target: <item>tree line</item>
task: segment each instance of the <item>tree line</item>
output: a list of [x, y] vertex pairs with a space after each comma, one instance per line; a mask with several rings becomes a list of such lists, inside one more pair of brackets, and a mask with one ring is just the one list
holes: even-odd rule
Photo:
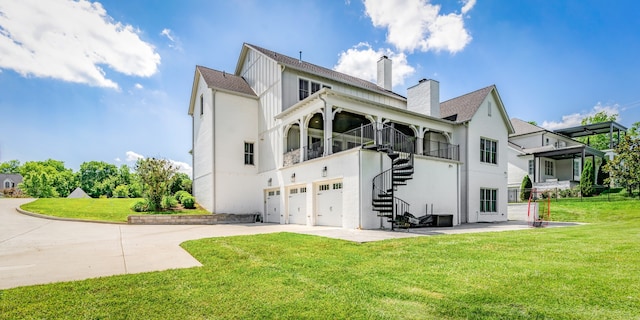
[[[176, 167], [172, 166], [169, 161], [162, 159], [149, 158], [138, 160], [133, 170], [127, 165], [116, 166], [102, 161], [92, 161], [81, 163], [79, 171], [75, 172], [71, 169], [66, 168], [63, 161], [51, 159], [43, 161], [29, 161], [22, 164], [17, 160], [12, 160], [0, 163], [0, 173], [9, 173], [20, 174], [23, 178], [23, 182], [19, 184], [17, 189], [4, 191], [9, 196], [16, 195], [20, 192], [27, 196], [41, 198], [66, 197], [78, 187], [82, 188], [88, 195], [94, 198], [104, 197], [125, 198], [133, 198], [146, 197], [148, 193], [173, 194], [181, 190], [191, 193], [192, 181], [187, 174], [178, 172]], [[159, 190], [153, 191], [154, 188]]]

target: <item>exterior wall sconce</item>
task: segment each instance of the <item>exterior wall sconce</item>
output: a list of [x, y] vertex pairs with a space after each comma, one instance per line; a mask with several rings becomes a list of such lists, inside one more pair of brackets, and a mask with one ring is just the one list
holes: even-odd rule
[[269, 187], [272, 186], [272, 178], [269, 178], [268, 181], [268, 185]]
[[291, 182], [295, 182], [295, 176], [296, 176], [294, 172], [291, 176]]
[[326, 177], [327, 175], [327, 166], [324, 166], [322, 170], [322, 177]]

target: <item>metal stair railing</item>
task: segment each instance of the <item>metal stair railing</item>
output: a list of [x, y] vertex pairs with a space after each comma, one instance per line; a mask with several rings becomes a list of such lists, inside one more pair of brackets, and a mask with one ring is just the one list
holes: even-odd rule
[[379, 138], [378, 145], [389, 148], [394, 151], [412, 153], [414, 152], [414, 140], [410, 138], [402, 132], [390, 126], [385, 124], [383, 128], [379, 130]]

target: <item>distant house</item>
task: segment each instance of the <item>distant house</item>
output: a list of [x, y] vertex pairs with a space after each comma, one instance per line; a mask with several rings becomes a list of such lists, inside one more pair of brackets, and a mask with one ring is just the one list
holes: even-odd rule
[[586, 159], [591, 159], [595, 165], [596, 175], [603, 158], [612, 156], [612, 150], [597, 150], [582, 142], [576, 140], [573, 138], [605, 133], [610, 133], [610, 148], [614, 147], [616, 143], [613, 138], [613, 132], [623, 132], [627, 129], [616, 122], [608, 122], [562, 129], [551, 131], [519, 119], [511, 119], [515, 132], [509, 135], [509, 164], [508, 169], [509, 201], [516, 201], [519, 188], [525, 175], [529, 176], [535, 188], [539, 190], [552, 189], [567, 189], [579, 185], [583, 168]]
[[0, 174], [0, 195], [5, 193], [6, 190], [11, 190], [18, 189], [18, 185], [23, 182], [23, 177], [19, 174]]
[[0, 174], [0, 190], [16, 188], [18, 187], [19, 183], [22, 183], [23, 179], [23, 177], [19, 174]]
[[378, 82], [373, 83], [250, 44], [243, 44], [235, 72], [229, 73], [200, 66], [195, 68], [188, 113], [192, 116], [193, 192], [198, 202], [209, 211], [220, 213], [261, 213], [265, 222], [292, 224], [336, 226], [351, 229], [375, 229], [389, 226], [408, 212], [417, 217], [433, 213], [452, 217], [452, 224], [500, 221], [507, 221], [507, 191], [508, 135], [514, 131], [497, 89], [492, 85], [441, 103], [439, 99], [439, 82], [425, 79], [409, 88], [406, 97], [391, 90], [392, 61], [384, 56], [378, 61]]

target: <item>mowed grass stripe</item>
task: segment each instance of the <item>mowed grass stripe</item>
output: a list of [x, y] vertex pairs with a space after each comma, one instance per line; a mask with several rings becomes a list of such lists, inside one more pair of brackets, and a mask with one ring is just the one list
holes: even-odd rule
[[[628, 201], [611, 210], [607, 204], [584, 206], [561, 203], [552, 206], [552, 217], [565, 221], [572, 209], [589, 211], [579, 219], [590, 224], [574, 227], [398, 239], [362, 244], [305, 235], [285, 233], [195, 240], [182, 245], [205, 266], [196, 268], [101, 278], [82, 281], [18, 288], [0, 291], [0, 314], [7, 318], [210, 319], [278, 318], [356, 319], [637, 319], [640, 315], [640, 201]], [[606, 215], [612, 216], [614, 222], [607, 222]]]

